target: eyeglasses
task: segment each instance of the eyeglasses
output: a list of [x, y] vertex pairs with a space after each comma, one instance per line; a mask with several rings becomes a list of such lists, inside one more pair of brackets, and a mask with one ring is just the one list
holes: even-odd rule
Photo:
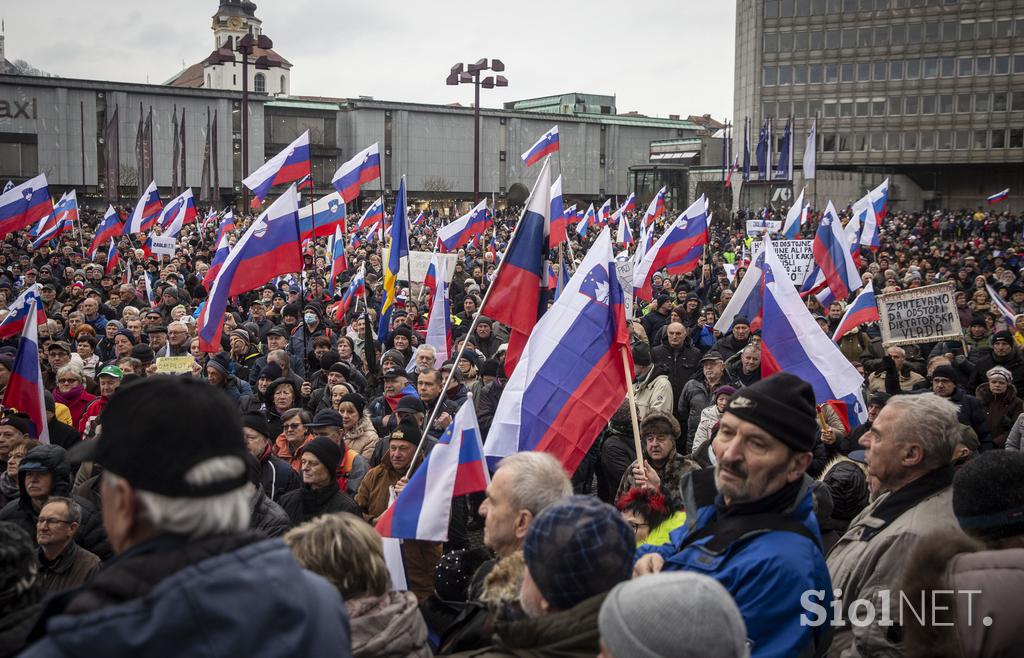
[[73, 522], [62, 519], [51, 518], [45, 517], [39, 517], [37, 520], [37, 525], [44, 526], [54, 525], [61, 524], [67, 524], [69, 525]]
[[282, 425], [283, 429], [288, 430], [293, 430], [298, 429], [303, 427], [303, 423], [289, 423]]
[[627, 522], [634, 532], [634, 533], [638, 532], [641, 528], [650, 527], [649, 524], [643, 523]]
[[56, 381], [60, 384], [77, 383], [80, 381], [78, 379], [74, 378], [60, 378]]

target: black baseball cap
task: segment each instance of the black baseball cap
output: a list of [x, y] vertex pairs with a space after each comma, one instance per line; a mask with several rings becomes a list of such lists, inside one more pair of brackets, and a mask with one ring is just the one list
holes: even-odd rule
[[[165, 375], [139, 379], [120, 388], [103, 410], [103, 430], [100, 438], [81, 442], [74, 446], [68, 455], [72, 462], [94, 461], [140, 490], [177, 498], [208, 497], [229, 492], [245, 485], [248, 480], [244, 460], [246, 452], [239, 413], [228, 397], [204, 381]], [[185, 476], [196, 464], [217, 457], [237, 457], [240, 463], [237, 475], [200, 485], [187, 483]]]
[[340, 413], [332, 409], [322, 409], [316, 413], [312, 421], [306, 424], [306, 427], [312, 428], [317, 427], [343, 427], [343, 420]]
[[392, 379], [402, 377], [408, 378], [408, 373], [404, 370], [400, 368], [390, 368], [383, 373], [383, 379]]

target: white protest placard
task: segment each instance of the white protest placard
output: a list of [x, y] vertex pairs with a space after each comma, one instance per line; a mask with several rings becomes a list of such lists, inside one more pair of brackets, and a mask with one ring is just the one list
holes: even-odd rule
[[768, 232], [777, 232], [781, 230], [782, 226], [782, 222], [777, 220], [746, 220], [746, 234], [749, 236], [758, 236]]
[[962, 329], [954, 299], [954, 282], [948, 282], [877, 296], [881, 323], [883, 346], [962, 339]]
[[[405, 280], [407, 276], [411, 278], [411, 282], [422, 283], [425, 278], [433, 252], [423, 251], [411, 251], [410, 256], [401, 258], [399, 272], [399, 279]], [[455, 271], [455, 265], [458, 259], [458, 254], [446, 254], [438, 253], [438, 260], [445, 259], [448, 283], [452, 281]], [[410, 270], [406, 270], [408, 264]]]
[[176, 242], [176, 238], [172, 237], [155, 236], [151, 236], [151, 252], [160, 255], [166, 255], [169, 257], [173, 257], [175, 252]]
[[[813, 265], [813, 240], [773, 240], [772, 244], [794, 285], [802, 286]], [[752, 245], [752, 258], [756, 259], [763, 250], [763, 241], [755, 241]]]
[[633, 298], [633, 264], [632, 259], [626, 250], [615, 257], [616, 263], [616, 272], [623, 294], [623, 302], [626, 319], [631, 320], [633, 316], [634, 299]]

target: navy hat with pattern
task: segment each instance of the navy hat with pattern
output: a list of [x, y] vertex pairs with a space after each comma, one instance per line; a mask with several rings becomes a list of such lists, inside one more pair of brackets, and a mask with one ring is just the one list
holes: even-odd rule
[[567, 498], [547, 508], [537, 516], [528, 530], [523, 547], [527, 568], [538, 589], [554, 610], [568, 610], [587, 599], [610, 590], [618, 583], [630, 579], [635, 548], [635, 535], [615, 508], [591, 496], [576, 495]]

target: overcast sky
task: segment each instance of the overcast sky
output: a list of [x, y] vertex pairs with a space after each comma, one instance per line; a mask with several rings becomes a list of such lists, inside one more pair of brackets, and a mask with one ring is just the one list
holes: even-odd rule
[[[638, 111], [653, 116], [711, 114], [721, 120], [732, 115], [735, 3], [730, 0], [694, 1], [658, 0], [636, 3], [601, 0], [520, 0], [516, 2], [433, 0], [426, 2], [356, 2], [352, 0], [282, 0], [257, 3], [265, 34], [273, 39], [276, 51], [293, 64], [291, 80], [293, 94], [347, 97], [365, 95], [379, 99], [434, 103], [472, 103], [471, 86], [448, 87], [443, 83], [451, 64], [487, 57], [504, 60], [510, 87], [482, 92], [482, 107], [495, 107], [506, 101], [574, 91], [616, 95], [618, 112]], [[214, 47], [210, 21], [218, 6], [217, 0], [176, 0], [172, 2], [141, 2], [137, 0], [103, 0], [99, 3], [61, 0], [47, 3], [44, 11], [34, 2], [6, 2], [0, 9], [6, 24], [6, 55], [8, 60], [22, 59], [56, 76], [161, 84], [183, 67], [204, 59]]]

